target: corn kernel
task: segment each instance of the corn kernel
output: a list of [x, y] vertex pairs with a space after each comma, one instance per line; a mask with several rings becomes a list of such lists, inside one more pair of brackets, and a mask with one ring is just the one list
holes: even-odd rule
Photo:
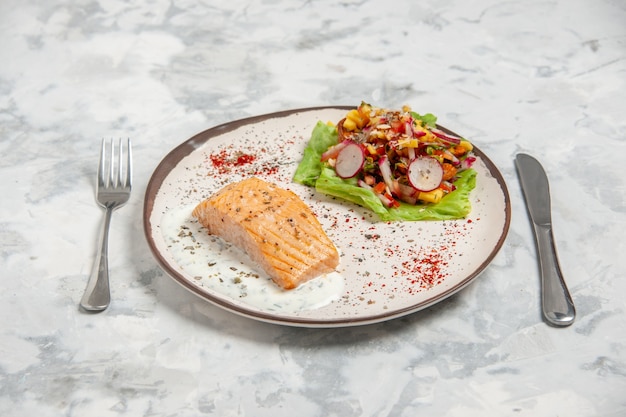
[[425, 192], [419, 192], [418, 197], [418, 199], [429, 203], [438, 203], [442, 198], [444, 194], [443, 190], [439, 188], [436, 189], [431, 191]]
[[422, 142], [428, 142], [426, 143], [433, 142], [437, 142], [438, 139], [429, 131], [427, 130], [425, 130], [426, 134], [420, 137], [419, 140]]
[[418, 140], [416, 139], [402, 139], [398, 140], [398, 145], [402, 148], [417, 148], [418, 146]]
[[359, 129], [363, 127], [365, 123], [365, 121], [361, 114], [358, 110], [354, 109], [348, 112], [346, 116], [346, 120], [351, 120], [355, 125]]
[[467, 152], [469, 152], [473, 150], [473, 146], [470, 142], [465, 140], [461, 140], [459, 144], [459, 146], [463, 147], [466, 151]]
[[343, 128], [349, 131], [353, 131], [357, 129], [356, 123], [352, 120], [348, 118], [346, 118], [343, 123]]
[[353, 109], [348, 112], [346, 117], [351, 120], [352, 120], [356, 122], [361, 119], [359, 112], [355, 109]]

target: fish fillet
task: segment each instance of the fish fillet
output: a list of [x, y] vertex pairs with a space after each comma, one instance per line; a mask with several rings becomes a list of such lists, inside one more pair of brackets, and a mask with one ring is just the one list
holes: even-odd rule
[[235, 183], [231, 183], [195, 207], [193, 214], [207, 230], [209, 234], [216, 235], [234, 244], [242, 250], [267, 273], [276, 284], [285, 289], [292, 289], [305, 282], [322, 274], [332, 272], [339, 264], [339, 256], [335, 246], [325, 233], [313, 212], [295, 193], [254, 177]]

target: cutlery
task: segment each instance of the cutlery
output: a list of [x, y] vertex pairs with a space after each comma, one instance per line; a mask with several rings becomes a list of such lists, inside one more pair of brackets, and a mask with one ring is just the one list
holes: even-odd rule
[[548, 178], [541, 164], [534, 157], [520, 152], [515, 159], [517, 170], [529, 215], [532, 224], [538, 251], [541, 275], [542, 297], [542, 309], [544, 318], [551, 324], [555, 326], [567, 326], [573, 324], [575, 317], [575, 308], [565, 282], [559, 265], [553, 232], [551, 216], [551, 205]]
[[126, 151], [120, 138], [116, 156], [116, 149], [114, 141], [107, 142], [104, 138], [101, 145], [96, 190], [96, 199], [99, 205], [105, 209], [104, 219], [100, 235], [99, 250], [84, 294], [79, 305], [85, 310], [92, 312], [99, 312], [105, 310], [110, 303], [109, 275], [108, 266], [108, 240], [109, 228], [113, 211], [122, 206], [128, 201], [131, 193], [132, 169], [132, 156], [131, 141], [127, 138]]

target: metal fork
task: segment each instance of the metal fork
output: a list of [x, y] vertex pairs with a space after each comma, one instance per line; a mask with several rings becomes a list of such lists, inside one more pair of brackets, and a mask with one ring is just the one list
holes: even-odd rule
[[105, 310], [110, 303], [110, 295], [108, 269], [108, 236], [112, 213], [116, 209], [124, 205], [129, 199], [131, 191], [132, 171], [132, 157], [131, 140], [127, 139], [126, 151], [124, 151], [123, 142], [120, 138], [116, 157], [115, 141], [110, 141], [110, 146], [104, 138], [101, 145], [96, 192], [96, 199], [99, 205], [105, 209], [105, 214], [100, 236], [100, 248], [84, 294], [79, 305], [85, 310], [92, 312], [99, 312]]

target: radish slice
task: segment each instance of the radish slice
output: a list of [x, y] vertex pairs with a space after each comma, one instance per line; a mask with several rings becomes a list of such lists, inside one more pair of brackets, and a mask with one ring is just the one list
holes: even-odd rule
[[441, 131], [440, 130], [432, 129], [431, 131], [433, 135], [449, 143], [455, 144], [458, 145], [462, 139], [448, 135]]
[[459, 165], [460, 161], [456, 156], [452, 154], [449, 150], [445, 149], [443, 151], [445, 155], [444, 158], [448, 159], [454, 166]]
[[390, 163], [387, 155], [382, 155], [379, 159], [378, 163], [381, 174], [384, 182], [389, 189], [393, 189], [393, 178]]
[[461, 160], [461, 168], [462, 170], [471, 168], [473, 164], [476, 160], [476, 158], [471, 156], [467, 156], [462, 162]]
[[397, 181], [393, 181], [393, 193], [397, 198], [406, 203], [414, 205], [417, 203], [417, 195], [419, 192], [414, 187], [400, 183]]
[[321, 161], [326, 161], [330, 159], [336, 159], [338, 155], [339, 152], [348, 144], [353, 142], [349, 140], [345, 140], [328, 148], [321, 156]]
[[410, 138], [412, 138], [414, 133], [413, 134], [412, 124], [407, 122], [406, 124], [405, 122], [405, 131], [406, 135]]
[[393, 184], [393, 188], [392, 190], [395, 195], [399, 197], [413, 197], [419, 192], [414, 187], [407, 185], [401, 183], [396, 180], [394, 180]]
[[364, 180], [360, 179], [357, 181], [357, 185], [362, 188], [368, 189], [369, 190], [373, 190], [373, 187], [365, 182]]
[[376, 194], [383, 204], [387, 207], [393, 207], [395, 202], [395, 201], [384, 194]]
[[363, 188], [367, 189], [373, 192], [380, 200], [386, 207], [390, 207], [397, 206], [397, 205], [393, 199], [388, 197], [387, 195], [379, 193], [376, 193], [373, 188], [362, 180], [358, 180], [358, 185]]
[[342, 178], [351, 178], [361, 171], [365, 161], [364, 149], [358, 144], [354, 142], [350, 142], [343, 147], [339, 152], [336, 159], [335, 170], [338, 176]]
[[431, 191], [439, 186], [443, 178], [443, 169], [439, 161], [434, 158], [426, 156], [420, 156], [412, 161], [408, 166], [407, 177], [411, 185], [416, 189], [420, 191]]

